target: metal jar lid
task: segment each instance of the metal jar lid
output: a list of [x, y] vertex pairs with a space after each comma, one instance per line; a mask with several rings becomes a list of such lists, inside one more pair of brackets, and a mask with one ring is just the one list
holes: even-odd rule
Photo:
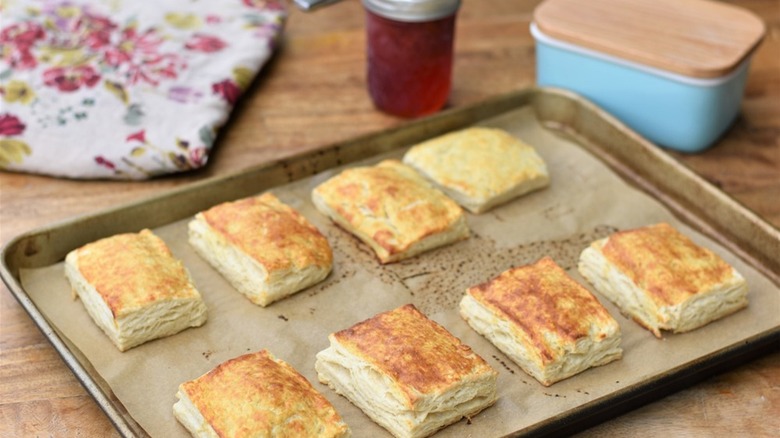
[[420, 22], [433, 20], [449, 16], [456, 12], [460, 5], [460, 0], [361, 0], [366, 9], [380, 16], [398, 21], [411, 22]]

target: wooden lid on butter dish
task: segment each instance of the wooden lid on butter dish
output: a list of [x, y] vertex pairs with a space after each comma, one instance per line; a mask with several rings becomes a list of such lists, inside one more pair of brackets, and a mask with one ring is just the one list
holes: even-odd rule
[[753, 51], [764, 37], [765, 25], [758, 17], [746, 10], [732, 5], [706, 0], [547, 0], [534, 11], [534, 23], [543, 33], [555, 39], [648, 66], [695, 78], [712, 78], [724, 76], [737, 68]]

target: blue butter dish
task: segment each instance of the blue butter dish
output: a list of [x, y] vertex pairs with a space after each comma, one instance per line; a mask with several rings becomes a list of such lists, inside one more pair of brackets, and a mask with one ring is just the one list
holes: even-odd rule
[[711, 146], [730, 126], [738, 114], [749, 69], [750, 56], [764, 37], [765, 25], [759, 18], [742, 8], [706, 0], [547, 0], [535, 9], [531, 32], [536, 42], [536, 69], [538, 85], [568, 89], [582, 95], [608, 111], [637, 132], [658, 145], [685, 152], [699, 152]]

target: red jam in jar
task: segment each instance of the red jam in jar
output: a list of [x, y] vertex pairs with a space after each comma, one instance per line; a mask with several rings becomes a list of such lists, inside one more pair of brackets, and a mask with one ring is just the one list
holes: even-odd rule
[[460, 0], [363, 0], [367, 13], [367, 79], [369, 92], [376, 107], [385, 112], [398, 116], [412, 118], [435, 113], [447, 103], [451, 87], [455, 17]]

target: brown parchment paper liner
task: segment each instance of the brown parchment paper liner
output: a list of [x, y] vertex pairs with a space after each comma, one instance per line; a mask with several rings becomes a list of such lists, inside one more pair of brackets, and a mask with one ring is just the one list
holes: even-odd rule
[[[381, 266], [369, 249], [316, 211], [310, 200], [311, 189], [340, 170], [336, 169], [272, 190], [281, 199], [298, 209], [327, 236], [334, 250], [334, 272], [322, 283], [263, 309], [254, 305], [237, 292], [194, 252], [187, 242], [186, 219], [154, 230], [187, 266], [209, 309], [207, 324], [120, 353], [91, 320], [80, 302], [73, 300], [61, 264], [22, 272], [22, 285], [49, 321], [85, 356], [135, 420], [153, 437], [189, 436], [171, 414], [178, 385], [203, 374], [227, 359], [264, 348], [290, 363], [333, 403], [357, 436], [390, 436], [355, 407], [316, 380], [315, 354], [328, 346], [327, 335], [381, 312], [411, 302], [474, 349], [499, 372], [499, 401], [469, 421], [463, 420], [439, 432], [436, 436], [499, 436], [512, 433], [676, 368], [744, 338], [745, 333], [758, 333], [779, 325], [780, 296], [772, 283], [723, 248], [677, 221], [661, 204], [627, 185], [604, 165], [575, 144], [539, 126], [530, 108], [521, 108], [480, 124], [503, 128], [535, 147], [547, 163], [552, 179], [550, 187], [522, 197], [482, 215], [467, 214], [472, 238], [399, 263]], [[702, 245], [721, 255], [748, 279], [750, 307], [693, 332], [680, 335], [667, 334], [662, 341], [623, 316], [606, 299], [596, 295], [618, 321], [623, 332], [623, 359], [588, 371], [545, 389], [473, 330], [458, 316], [457, 305], [467, 287], [487, 280], [506, 269], [550, 255], [576, 279], [592, 289], [576, 272], [577, 256], [591, 241], [615, 231], [654, 223], [667, 220]], [[365, 161], [370, 165], [387, 156]], [[389, 156], [401, 158], [403, 149]]]

